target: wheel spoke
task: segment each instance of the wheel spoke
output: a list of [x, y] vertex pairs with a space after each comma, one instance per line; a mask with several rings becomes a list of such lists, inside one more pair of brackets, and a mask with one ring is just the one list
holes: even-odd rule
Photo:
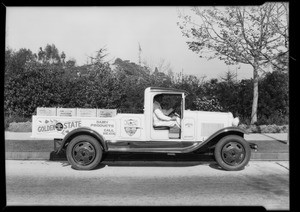
[[90, 147], [90, 143], [86, 142], [83, 142], [82, 144], [82, 148], [84, 148], [89, 149]]
[[79, 152], [81, 148], [82, 144], [80, 142], [79, 144], [75, 146], [74, 150], [75, 152]]
[[91, 162], [90, 159], [89, 155], [85, 155], [83, 158], [83, 161], [85, 165], [89, 164]]
[[230, 151], [224, 151], [223, 153], [223, 157], [226, 162], [231, 163], [232, 159], [232, 156]]
[[240, 144], [236, 143], [234, 143], [233, 142], [232, 147], [236, 152], [241, 152], [239, 153], [243, 152], [243, 148]]
[[94, 152], [94, 147], [88, 142], [84, 142], [82, 147], [84, 148], [90, 152]]

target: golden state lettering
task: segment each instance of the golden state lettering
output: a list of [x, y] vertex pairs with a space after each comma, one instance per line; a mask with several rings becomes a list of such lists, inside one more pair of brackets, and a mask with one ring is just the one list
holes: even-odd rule
[[55, 130], [55, 125], [48, 125], [44, 126], [39, 126], [38, 128], [38, 132], [42, 132], [53, 131]]
[[[72, 128], [76, 128], [81, 127], [81, 121], [74, 121], [70, 122], [67, 122], [63, 123], [63, 129]], [[56, 130], [56, 126], [54, 123], [53, 125], [49, 125], [39, 126], [38, 128], [38, 132], [45, 132], [54, 131]]]
[[71, 128], [81, 127], [81, 121], [75, 121], [71, 122], [67, 122], [62, 125], [64, 125], [64, 129]]

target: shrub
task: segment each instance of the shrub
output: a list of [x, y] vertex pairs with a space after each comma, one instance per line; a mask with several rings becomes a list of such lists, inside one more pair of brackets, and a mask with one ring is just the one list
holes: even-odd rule
[[274, 124], [272, 125], [252, 125], [240, 124], [239, 127], [240, 128], [244, 130], [249, 133], [288, 133], [288, 125], [284, 125], [280, 126]]
[[289, 132], [289, 126], [287, 125], [282, 125], [284, 126], [280, 126], [280, 131], [283, 132], [287, 132], [285, 133]]
[[13, 132], [31, 132], [32, 130], [32, 123], [28, 121], [26, 122], [20, 122], [18, 123], [14, 122], [10, 123], [8, 129], [6, 130]]
[[263, 116], [261, 116], [255, 124], [258, 125], [274, 125], [272, 124], [281, 125], [285, 125], [289, 123], [289, 119], [288, 115], [283, 115], [276, 112], [274, 114], [269, 117]]
[[280, 131], [279, 127], [278, 126], [273, 124], [274, 125], [262, 125], [257, 127], [259, 128], [261, 133], [279, 133]]
[[31, 117], [29, 118], [23, 116], [19, 116], [15, 114], [7, 116], [5, 116], [4, 120], [4, 124], [5, 130], [9, 128], [11, 122], [12, 124], [13, 122], [15, 123], [24, 122], [31, 121]]
[[260, 130], [258, 126], [256, 125], [250, 125], [248, 129], [248, 132], [251, 133], [260, 133]]

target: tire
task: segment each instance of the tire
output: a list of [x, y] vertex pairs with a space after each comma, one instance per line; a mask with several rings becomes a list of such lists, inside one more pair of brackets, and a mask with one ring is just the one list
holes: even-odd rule
[[219, 165], [220, 166], [224, 169], [228, 171], [235, 171], [243, 169], [248, 163], [250, 159], [251, 155], [251, 150], [249, 145], [245, 139], [239, 136], [235, 135], [230, 135], [222, 138], [217, 144], [215, 148], [214, 153], [215, 159]]
[[72, 167], [73, 168], [79, 170], [91, 170], [95, 168], [100, 162], [102, 158], [103, 152], [102, 147], [98, 141], [94, 138], [90, 136], [86, 135], [79, 135], [81, 136], [77, 136], [71, 140], [67, 148], [66, 152], [67, 158]]

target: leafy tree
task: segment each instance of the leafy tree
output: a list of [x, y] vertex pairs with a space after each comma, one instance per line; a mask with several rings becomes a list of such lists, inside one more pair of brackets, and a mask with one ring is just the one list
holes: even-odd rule
[[[186, 108], [193, 110], [224, 111], [231, 111], [235, 116], [239, 116], [245, 124], [251, 115], [251, 101], [248, 97], [252, 95], [253, 85], [253, 79], [238, 81], [234, 80], [234, 73], [228, 72], [218, 79], [205, 80], [192, 75], [181, 75], [171, 76], [156, 69], [151, 72], [149, 67], [139, 65], [119, 58], [115, 61], [113, 70], [103, 56], [107, 53], [103, 51], [94, 57], [93, 63], [77, 67], [75, 60], [70, 60], [65, 63], [51, 63], [45, 58], [44, 63], [33, 53], [28, 49], [21, 49], [17, 51], [7, 48], [5, 54], [4, 112], [6, 117], [31, 117], [37, 107], [74, 107], [97, 108], [114, 108], [123, 113], [143, 113], [144, 97], [144, 88], [151, 86], [156, 86], [176, 88], [186, 90], [189, 94], [186, 98]], [[260, 123], [267, 123], [286, 124], [288, 113], [288, 73], [277, 70], [262, 77], [259, 81], [260, 85], [259, 94], [261, 98], [258, 106], [259, 110], [258, 116]]]
[[251, 117], [251, 106], [252, 108], [251, 98], [249, 98], [250, 95], [251, 97], [253, 93], [250, 91], [253, 91], [253, 79], [244, 79], [239, 82], [238, 89], [237, 98], [236, 96], [237, 101], [236, 105], [237, 111], [236, 109], [237, 113], [236, 116], [238, 116], [245, 120], [249, 118], [247, 117]]
[[123, 90], [120, 90], [121, 98], [120, 112], [133, 113], [143, 113], [144, 96], [144, 92], [143, 92], [145, 88], [151, 85], [150, 81], [150, 72], [147, 67], [143, 67], [127, 60], [122, 60], [119, 58], [117, 58], [114, 63], [116, 75], [119, 83]]
[[66, 62], [66, 66], [72, 68], [76, 66], [76, 60], [75, 59], [71, 59]]
[[70, 91], [69, 96], [71, 96], [67, 104], [70, 107], [100, 108], [118, 108], [120, 105], [120, 97], [122, 93], [120, 88], [118, 79], [114, 73], [111, 69], [109, 63], [105, 61], [106, 50], [101, 48], [93, 58], [92, 63], [77, 67], [70, 68], [70, 71], [76, 72], [76, 75], [74, 75], [70, 82]]
[[43, 50], [42, 47], [40, 47], [38, 55], [38, 60], [42, 62], [43, 63], [57, 64], [61, 62], [61, 55], [63, 58], [64, 56], [63, 61], [65, 57], [65, 55], [64, 53], [60, 55], [58, 50], [53, 43], [52, 45], [48, 44], [47, 44], [45, 48]]
[[278, 122], [281, 124], [285, 124], [286, 117], [288, 116], [289, 112], [288, 108], [289, 108], [288, 85], [288, 74], [280, 71], [276, 71], [267, 74], [260, 82], [261, 83], [260, 96], [262, 96], [262, 100], [258, 106], [260, 112], [259, 114], [266, 122], [269, 118], [274, 120], [273, 116], [277, 118], [276, 122]]
[[63, 51], [60, 56], [62, 60], [62, 63], [66, 63], [65, 62], [66, 55]]
[[172, 79], [169, 77], [170, 76], [164, 73], [159, 71], [157, 67], [156, 67], [154, 71], [151, 75], [150, 78], [150, 82], [152, 86], [164, 87], [168, 88], [166, 87], [171, 87], [172, 85]]
[[197, 110], [206, 111], [215, 111], [213, 112], [220, 111], [224, 111], [223, 107], [221, 106], [219, 100], [215, 98], [212, 98], [208, 99], [208, 98], [204, 96], [205, 97], [200, 97], [196, 98], [195, 102], [196, 108]]
[[23, 87], [27, 85], [27, 79], [23, 77], [26, 73], [26, 66], [30, 63], [35, 61], [36, 59], [35, 55], [28, 49], [22, 48], [16, 52], [10, 49], [6, 49], [5, 54], [5, 70], [4, 93], [4, 105], [5, 115], [10, 116], [15, 113], [19, 113], [21, 115], [25, 115], [21, 112], [22, 108], [19, 103], [22, 103], [22, 97], [18, 93], [24, 91]]
[[201, 98], [205, 95], [203, 95], [203, 90], [201, 89], [202, 81], [200, 81], [200, 79], [193, 75], [177, 75], [177, 77], [174, 81], [173, 83], [175, 88], [181, 89], [187, 91], [188, 95], [186, 97], [186, 105], [185, 103], [186, 109], [194, 110], [198, 110], [199, 108], [197, 104], [196, 105], [197, 98]]
[[5, 52], [5, 75], [6, 77], [15, 75], [20, 74], [24, 71], [25, 64], [31, 61], [35, 61], [36, 59], [36, 55], [32, 53], [32, 51], [28, 49], [22, 48], [16, 52], [8, 48]]
[[273, 64], [277, 59], [279, 55], [284, 55], [288, 53], [288, 37], [287, 32], [288, 12], [282, 4], [274, 3], [266, 3], [260, 6], [209, 8], [193, 8], [192, 10], [198, 20], [194, 21], [190, 15], [180, 16], [182, 22], [178, 24], [183, 33], [189, 40], [187, 43], [191, 50], [208, 59], [218, 58], [228, 64], [239, 63], [250, 64], [253, 68], [253, 98], [251, 118], [251, 123], [255, 123], [257, 120], [258, 91], [259, 71], [263, 70], [263, 67], [268, 64]]

